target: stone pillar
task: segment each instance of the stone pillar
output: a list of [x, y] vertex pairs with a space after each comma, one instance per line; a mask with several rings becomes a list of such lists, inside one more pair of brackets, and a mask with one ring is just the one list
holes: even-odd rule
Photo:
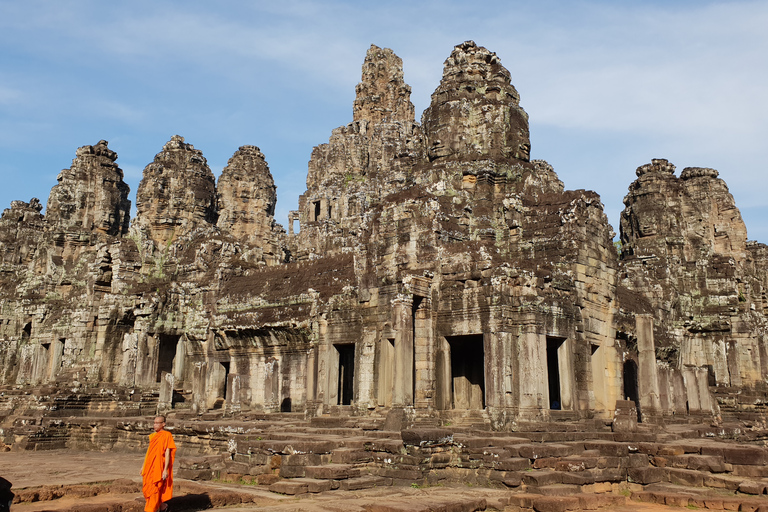
[[307, 358], [306, 385], [306, 395], [305, 399], [307, 403], [313, 403], [317, 398], [317, 345], [312, 345], [308, 351]]
[[413, 356], [414, 352], [413, 339], [413, 333], [412, 296], [399, 296], [392, 300], [393, 328], [395, 332], [395, 354], [394, 375], [393, 406], [400, 407], [413, 405]]
[[163, 414], [172, 409], [172, 403], [175, 379], [173, 373], [167, 372], [162, 372], [161, 377], [160, 388], [157, 411], [158, 414]]
[[279, 363], [277, 359], [273, 357], [268, 357], [264, 363], [264, 407], [268, 409], [273, 409], [277, 404], [279, 396]]
[[524, 331], [517, 337], [518, 349], [518, 371], [520, 375], [519, 382], [520, 391], [519, 396], [519, 407], [521, 417], [531, 419], [539, 415], [543, 409], [549, 409], [549, 397], [546, 360], [546, 337], [536, 332], [536, 325], [527, 325], [522, 327]]
[[357, 406], [360, 408], [375, 408], [374, 394], [374, 368], [376, 349], [375, 330], [369, 331], [365, 330], [362, 336], [362, 343], [358, 344], [359, 354], [355, 363], [355, 370], [354, 375], [358, 390]]
[[389, 338], [383, 335], [379, 342], [378, 361], [377, 401], [378, 405], [382, 407], [392, 407], [392, 392], [394, 384], [393, 378], [394, 376], [394, 340]]
[[412, 315], [413, 329], [413, 360], [415, 381], [413, 389], [414, 389], [413, 405], [420, 409], [426, 409], [433, 405], [434, 401], [434, 372], [432, 367], [433, 363], [431, 355], [434, 350], [432, 340], [431, 306], [429, 299], [423, 298], [418, 308]]
[[574, 399], [575, 389], [573, 377], [575, 373], [573, 361], [573, 356], [572, 343], [570, 338], [562, 341], [557, 350], [558, 354], [558, 364], [560, 388], [561, 409], [569, 411], [574, 410]]
[[173, 364], [173, 373], [177, 381], [183, 382], [184, 378], [184, 366], [186, 355], [186, 344], [184, 338], [180, 338], [177, 342], [176, 349], [176, 353], [174, 357]]
[[698, 389], [700, 405], [702, 412], [717, 414], [716, 403], [711, 394], [709, 388], [709, 371], [705, 368], [696, 368], [696, 374]]
[[712, 352], [713, 366], [717, 385], [726, 386], [730, 385], [726, 343], [723, 339], [712, 341]]
[[486, 407], [501, 407], [504, 393], [499, 391], [503, 388], [501, 378], [502, 366], [504, 362], [504, 358], [501, 352], [501, 345], [500, 340], [502, 335], [499, 333], [485, 333], [483, 336], [484, 352], [484, 387], [485, 403]]
[[289, 236], [293, 236], [294, 234], [294, 222], [295, 222], [299, 221], [300, 217], [298, 211], [289, 211], [288, 216], [288, 232]]
[[122, 361], [120, 367], [120, 374], [119, 383], [125, 386], [132, 387], [137, 384], [137, 367], [138, 345], [139, 336], [138, 333], [132, 332], [124, 335], [122, 343]]
[[195, 362], [192, 372], [192, 386], [193, 396], [192, 411], [198, 414], [202, 414], [207, 410], [206, 403], [207, 399], [206, 394], [207, 362]]
[[638, 355], [638, 391], [640, 399], [641, 418], [658, 416], [661, 412], [661, 405], [655, 353], [655, 344], [653, 334], [653, 317], [649, 315], [636, 315], [636, 324]]
[[328, 405], [338, 405], [340, 399], [339, 394], [339, 370], [340, 358], [338, 350], [335, 346], [331, 345], [326, 347], [326, 358], [327, 386], [325, 403]]
[[698, 384], [696, 378], [696, 369], [691, 367], [682, 368], [681, 374], [682, 373], [685, 390], [685, 394], [687, 398], [687, 405], [688, 413], [696, 413], [701, 411], [701, 406], [699, 398], [699, 393]]
[[39, 344], [35, 345], [33, 367], [31, 381], [34, 384], [44, 383], [48, 380], [50, 372], [50, 343], [45, 344]]
[[[156, 384], [155, 379], [157, 370], [158, 348], [158, 343], [154, 337], [145, 333], [141, 333], [138, 340], [138, 344], [136, 366], [136, 385], [143, 387], [152, 387]], [[143, 355], [148, 353], [148, 357]]]
[[230, 413], [235, 413], [240, 412], [241, 408], [240, 393], [240, 386], [241, 380], [239, 374], [230, 373], [227, 377], [225, 404], [225, 412]]
[[452, 394], [452, 381], [450, 353], [450, 345], [446, 338], [441, 336], [438, 341], [438, 345], [435, 364], [436, 368], [435, 401], [435, 407], [439, 410], [450, 410], [452, 406], [451, 400]]
[[605, 351], [602, 346], [593, 344], [590, 348], [591, 355], [590, 358], [592, 378], [592, 388], [594, 400], [591, 406], [597, 413], [605, 412], [608, 408], [606, 398], [606, 370]]

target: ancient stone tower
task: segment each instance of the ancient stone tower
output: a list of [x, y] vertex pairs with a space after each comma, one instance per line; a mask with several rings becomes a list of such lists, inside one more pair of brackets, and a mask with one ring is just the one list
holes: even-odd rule
[[43, 216], [39, 200], [13, 202], [0, 221], [0, 385], [38, 390], [37, 397], [103, 388], [153, 401], [153, 409], [199, 414], [302, 412], [308, 415], [365, 415], [480, 423], [496, 429], [514, 429], [522, 423], [558, 420], [610, 422], [622, 399], [631, 399], [645, 422], [718, 417], [721, 404], [757, 403], [765, 397], [768, 374], [768, 248], [746, 239], [746, 227], [724, 182], [710, 168], [685, 168], [678, 177], [672, 164], [660, 159], [640, 167], [624, 202], [618, 251], [599, 195], [588, 190], [568, 190], [547, 161], [531, 160], [528, 118], [510, 73], [494, 53], [469, 41], [456, 46], [445, 62], [442, 80], [418, 124], [400, 59], [390, 50], [372, 46], [366, 54], [349, 125], [332, 130], [329, 141], [314, 148], [298, 210], [291, 213], [288, 233], [274, 220], [276, 189], [264, 155], [252, 144], [237, 149], [217, 182], [200, 149], [174, 135], [147, 166], [136, 197], [137, 215], [128, 230], [129, 201], [115, 154], [104, 141], [80, 148], [71, 168], [62, 172]]

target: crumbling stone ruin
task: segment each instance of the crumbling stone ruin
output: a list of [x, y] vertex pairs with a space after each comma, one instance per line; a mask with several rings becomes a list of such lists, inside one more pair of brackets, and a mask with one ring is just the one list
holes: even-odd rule
[[[411, 458], [403, 480], [451, 466], [450, 445], [465, 450], [502, 446], [505, 472], [532, 470], [558, 474], [560, 458], [612, 456], [622, 460], [608, 482], [626, 481], [632, 452], [659, 457], [659, 448], [626, 448], [631, 438], [659, 444], [678, 437], [654, 437], [661, 427], [706, 424], [700, 434], [765, 441], [768, 388], [768, 249], [747, 239], [746, 228], [727, 186], [714, 169], [687, 168], [677, 177], [674, 165], [660, 158], [640, 167], [624, 201], [618, 244], [596, 192], [566, 189], [548, 162], [530, 159], [529, 121], [509, 72], [494, 53], [469, 41], [455, 47], [445, 63], [443, 77], [419, 123], [403, 76], [402, 61], [390, 50], [371, 46], [365, 58], [350, 125], [333, 130], [328, 143], [315, 147], [308, 165], [307, 187], [285, 230], [274, 220], [276, 188], [263, 154], [255, 145], [238, 148], [217, 182], [201, 151], [174, 135], [146, 168], [136, 196], [137, 217], [129, 222], [128, 188], [107, 141], [79, 148], [71, 167], [60, 174], [43, 215], [40, 201], [14, 201], [0, 218], [0, 411], [2, 440], [14, 449], [93, 445], [79, 434], [86, 424], [61, 417], [136, 417], [162, 411], [183, 423], [177, 432], [191, 453], [227, 453], [230, 461], [248, 462], [238, 473], [275, 470], [273, 459], [257, 460], [256, 453], [294, 455], [275, 439], [260, 444], [246, 436], [255, 421], [279, 422], [282, 429], [357, 425], [388, 440], [338, 453], [328, 446], [306, 448], [300, 467], [333, 463], [383, 463], [385, 452]], [[671, 455], [718, 455], [713, 472], [767, 479], [765, 449], [743, 460], [692, 442]], [[140, 419], [102, 427], [109, 446], [138, 447]], [[582, 443], [582, 449], [549, 447], [546, 456], [516, 445], [559, 440]], [[458, 443], [460, 429], [483, 429], [490, 440], [481, 446], [467, 437]], [[207, 461], [186, 466], [197, 477], [224, 469]], [[207, 437], [206, 421], [228, 422], [235, 430]], [[556, 481], [507, 477], [504, 485], [546, 486]], [[585, 431], [625, 447], [584, 445]], [[281, 471], [283, 478], [313, 475], [309, 468]], [[658, 482], [644, 469], [633, 477], [636, 483]], [[551, 458], [551, 466], [535, 465], [540, 456]], [[754, 463], [762, 470], [727, 469]], [[527, 434], [509, 441], [508, 432]]]

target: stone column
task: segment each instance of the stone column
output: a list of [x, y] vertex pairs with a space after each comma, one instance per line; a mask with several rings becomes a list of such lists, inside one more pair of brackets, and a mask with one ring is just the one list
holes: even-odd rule
[[362, 342], [358, 344], [359, 354], [355, 363], [356, 368], [354, 374], [355, 379], [358, 389], [358, 398], [356, 403], [359, 408], [374, 408], [376, 405], [374, 401], [374, 365], [376, 350], [375, 330], [370, 331], [364, 330], [362, 337]]
[[51, 362], [49, 366], [50, 370], [50, 380], [54, 381], [62, 366], [63, 355], [65, 344], [65, 340], [56, 338], [52, 343], [51, 352]]
[[643, 419], [661, 414], [661, 408], [658, 376], [657, 371], [653, 330], [653, 317], [649, 315], [636, 315], [636, 324], [638, 355], [638, 391], [640, 399], [641, 415]]
[[389, 338], [383, 335], [379, 342], [378, 372], [377, 393], [377, 402], [379, 406], [388, 407], [392, 406], [392, 392], [394, 383], [393, 379], [394, 373], [394, 339], [391, 343]]
[[181, 337], [177, 342], [176, 351], [173, 362], [173, 373], [177, 381], [183, 382], [184, 378], [184, 366], [186, 355], [186, 346], [185, 337]]
[[682, 373], [685, 390], [685, 394], [687, 398], [688, 413], [697, 413], [701, 411], [701, 404], [699, 398], [699, 388], [696, 377], [696, 368], [690, 367], [682, 368], [681, 374]]
[[413, 404], [416, 408], [426, 409], [433, 405], [434, 390], [434, 380], [433, 361], [431, 357], [433, 350], [432, 336], [431, 305], [429, 299], [423, 298], [418, 308], [412, 315], [413, 329], [413, 358], [414, 374], [415, 378]]
[[122, 385], [132, 387], [137, 384], [137, 369], [138, 343], [139, 337], [138, 333], [133, 332], [124, 334], [122, 345], [122, 361], [120, 367], [120, 374], [119, 383]]
[[575, 409], [574, 404], [574, 397], [575, 389], [573, 376], [575, 372], [574, 369], [573, 359], [572, 340], [569, 338], [562, 341], [557, 350], [560, 389], [561, 409], [570, 411]]
[[207, 399], [206, 394], [207, 362], [195, 362], [192, 372], [192, 382], [193, 400], [192, 407], [194, 413], [203, 414], [207, 408], [206, 403]]
[[503, 406], [504, 392], [499, 392], [503, 387], [501, 373], [503, 370], [504, 358], [502, 353], [500, 340], [503, 335], [502, 333], [485, 333], [483, 337], [484, 351], [484, 385], [485, 403], [486, 407], [499, 407]]
[[317, 345], [312, 345], [308, 351], [306, 367], [306, 394], [305, 399], [308, 404], [314, 402], [317, 398]]
[[175, 379], [173, 373], [167, 372], [162, 372], [161, 377], [160, 388], [157, 412], [159, 414], [164, 414], [172, 409], [172, 403]]
[[409, 406], [413, 404], [413, 355], [414, 351], [413, 340], [413, 320], [412, 309], [413, 299], [409, 296], [399, 296], [392, 300], [393, 328], [395, 332], [395, 354], [394, 375], [393, 406], [398, 407]]
[[240, 386], [241, 380], [239, 374], [230, 373], [227, 377], [225, 405], [225, 412], [230, 413], [235, 413], [240, 412], [241, 408], [240, 393]]
[[519, 406], [521, 418], [533, 418], [539, 415], [543, 409], [549, 409], [549, 397], [546, 360], [546, 337], [536, 332], [535, 325], [521, 326], [524, 331], [517, 337], [518, 347], [518, 371], [520, 375], [519, 384], [520, 390]]

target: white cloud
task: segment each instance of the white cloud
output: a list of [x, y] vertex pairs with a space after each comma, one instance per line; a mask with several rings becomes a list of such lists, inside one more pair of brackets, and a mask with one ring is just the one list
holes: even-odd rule
[[[311, 146], [325, 142], [332, 129], [351, 120], [351, 106], [365, 53], [371, 43], [392, 48], [404, 60], [405, 80], [411, 85], [418, 118], [440, 80], [443, 63], [455, 45], [469, 38], [497, 53], [510, 72], [531, 120], [536, 158], [550, 159], [569, 188], [597, 188], [607, 208], [617, 209], [637, 166], [655, 157], [669, 157], [677, 166], [702, 165], [718, 167], [736, 197], [757, 210], [768, 201], [754, 191], [768, 155], [768, 67], [763, 64], [768, 50], [768, 5], [764, 2], [628, 2], [542, 0], [538, 2], [490, 1], [481, 5], [452, 1], [370, 3], [346, 1], [221, 2], [213, 5], [205, 1], [106, 3], [95, 0], [48, 2], [0, 2], [0, 41], [5, 75], [0, 75], [0, 107], [13, 115], [0, 117], [3, 148], [17, 146], [31, 154], [41, 138], [50, 142], [48, 152], [73, 140], [75, 146], [105, 138], [139, 174], [172, 133], [182, 133], [212, 161], [225, 162], [238, 146], [246, 143], [261, 146], [276, 180], [281, 205], [292, 204], [301, 191]], [[50, 158], [55, 162], [68, 161], [75, 147]]]

